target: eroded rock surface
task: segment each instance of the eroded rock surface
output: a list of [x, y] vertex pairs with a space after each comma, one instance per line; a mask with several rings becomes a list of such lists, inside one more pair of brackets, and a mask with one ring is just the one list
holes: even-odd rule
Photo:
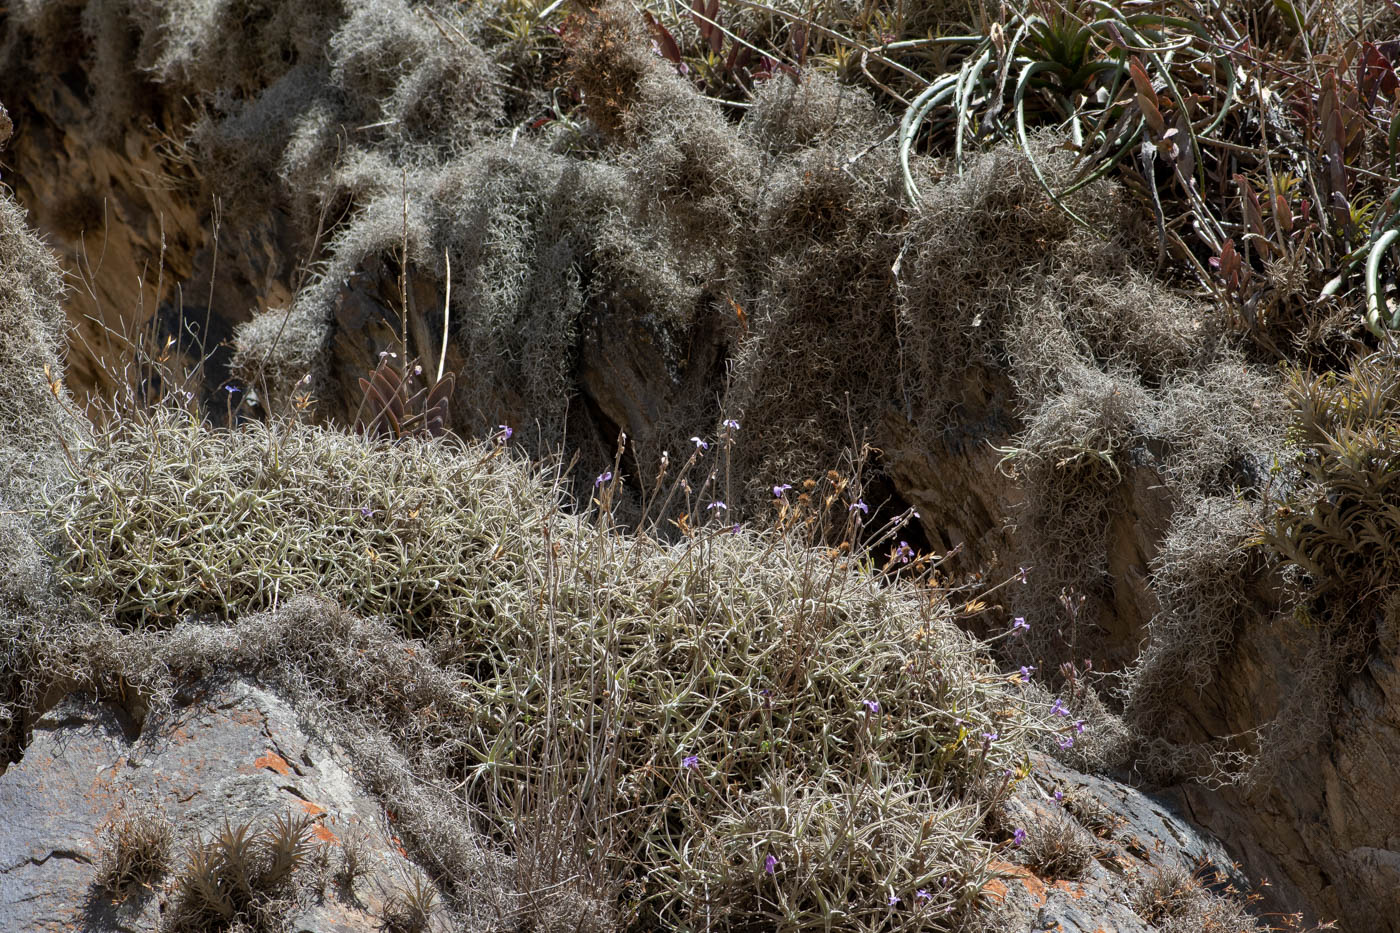
[[[257, 686], [237, 681], [189, 696], [168, 718], [148, 720], [142, 728], [119, 706], [70, 695], [38, 719], [23, 758], [0, 777], [0, 929], [17, 931], [154, 930], [180, 893], [177, 878], [192, 845], [206, 840], [228, 823], [263, 828], [284, 814], [304, 814], [312, 820], [315, 843], [334, 862], [348, 832], [362, 840], [375, 871], [348, 891], [331, 882], [318, 893], [311, 865], [301, 868], [301, 891], [286, 920], [297, 933], [349, 933], [379, 929], [384, 900], [402, 887], [415, 870], [399, 851], [387, 813], [359, 788], [338, 752], [304, 733], [291, 706]], [[162, 813], [174, 826], [172, 871], [143, 896], [130, 896], [118, 903], [96, 883], [103, 826], [137, 808]]]
[[[1018, 829], [1027, 834], [1019, 845], [1013, 841], [993, 864], [998, 876], [986, 890], [1013, 929], [1070, 933], [1151, 933], [1161, 922], [1197, 917], [1220, 923], [1215, 929], [1248, 929], [1246, 925], [1230, 927], [1226, 919], [1244, 920], [1243, 899], [1252, 887], [1219, 840], [1198, 830], [1167, 802], [1115, 781], [1078, 772], [1049, 757], [1034, 754], [1032, 775], [1006, 804], [999, 821], [1010, 832]], [[1087, 856], [1078, 870], [1054, 871], [1037, 864], [1035, 852], [1054, 855], [1075, 847]], [[1161, 889], [1180, 895], [1159, 905], [1153, 893]], [[1037, 846], [1046, 833], [1061, 833], [1056, 844]]]

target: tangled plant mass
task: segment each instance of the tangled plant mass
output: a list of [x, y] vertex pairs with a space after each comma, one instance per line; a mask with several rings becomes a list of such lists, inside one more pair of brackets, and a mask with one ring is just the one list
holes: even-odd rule
[[[692, 923], [697, 915], [821, 928], [837, 902], [855, 925], [916, 929], [933, 916], [966, 918], [977, 910], [992, 848], [979, 829], [986, 811], [1025, 774], [1024, 750], [1063, 729], [1038, 693], [1026, 693], [996, 672], [926, 589], [885, 585], [848, 559], [803, 546], [783, 534], [701, 529], [674, 544], [614, 530], [604, 516], [571, 509], [557, 481], [491, 441], [371, 441], [296, 423], [213, 431], [177, 411], [133, 419], [82, 452], [72, 491], [49, 506], [69, 555], [60, 569], [74, 596], [136, 639], [180, 664], [178, 644], [208, 624], [193, 619], [338, 614], [294, 594], [311, 592], [362, 615], [390, 620], [376, 652], [423, 651], [435, 673], [418, 690], [445, 676], [455, 685], [433, 700], [437, 724], [395, 741], [423, 775], [463, 790], [457, 805], [479, 807], [497, 840], [518, 834], [522, 795], [575, 801], [569, 843], [603, 889], [618, 885], [632, 923]], [[367, 708], [376, 722], [412, 714], [413, 709], [375, 710], [390, 694], [355, 695], [340, 676], [316, 699]], [[880, 891], [903, 891], [908, 908], [891, 917]], [[309, 669], [321, 661], [292, 653], [279, 662]]]
[[[558, 928], [953, 929], [977, 916], [997, 845], [1073, 874], [1082, 859], [1071, 827], [1044, 845], [1032, 826], [991, 833], [985, 816], [1024, 779], [1033, 745], [1088, 768], [1128, 763], [1154, 778], [1241, 779], [1266, 752], [1286, 763], [1326, 731], [1346, 672], [1360, 669], [1395, 616], [1394, 567], [1374, 546], [1391, 515], [1394, 356], [1387, 348], [1397, 225], [1394, 18], [1357, 3], [905, 3], [481, 3], [63, 4], [31, 0], [0, 22], [0, 97], [42, 128], [39, 85], [81, 60], [91, 100], [63, 132], [103, 147], [138, 125], [164, 134], [139, 188], [215, 209], [161, 240], [155, 267], [195, 295], [190, 269], [270, 253], [223, 276], [286, 296], [218, 301], [229, 338], [218, 361], [154, 377], [150, 358], [90, 380], [97, 392], [167, 394], [184, 406], [87, 424], [68, 402], [60, 362], [60, 278], [8, 197], [0, 203], [0, 269], [1, 340], [0, 540], [15, 577], [0, 590], [7, 680], [0, 698], [14, 755], [27, 717], [55, 682], [170, 694], [180, 677], [248, 670], [323, 712], [404, 819], [406, 839], [463, 922], [486, 924], [476, 910]], [[1290, 695], [1249, 721], [1205, 721], [1242, 633], [1283, 609], [1302, 621]], [[1013, 578], [1000, 592], [952, 588], [993, 654], [954, 627], [916, 532], [939, 554], [940, 585]], [[142, 353], [185, 340], [202, 311], [160, 297]], [[96, 221], [18, 185], [74, 257]], [[388, 416], [413, 359], [451, 363], [407, 421]], [[804, 485], [870, 443], [875, 485]], [[356, 379], [383, 391], [353, 438]], [[862, 536], [917, 504], [923, 523]], [[572, 472], [541, 467], [559, 444], [580, 462]], [[95, 350], [75, 339], [69, 360], [91, 371]]]

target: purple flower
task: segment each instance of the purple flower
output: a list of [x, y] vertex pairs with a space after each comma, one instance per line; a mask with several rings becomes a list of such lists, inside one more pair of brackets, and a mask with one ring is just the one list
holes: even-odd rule
[[1073, 725], [1076, 734], [1082, 734], [1085, 730], [1086, 726], [1083, 720], [1076, 720]]
[[595, 481], [595, 488], [600, 487], [606, 483], [610, 482], [613, 478], [613, 473], [609, 470], [598, 476]]
[[1063, 800], [1064, 795], [1062, 791], [1057, 789], [1053, 795], [1055, 800], [1059, 801]]
[[893, 557], [901, 563], [908, 563], [911, 559], [913, 555], [913, 550], [909, 544], [901, 539]]
[[1030, 665], [1020, 667], [1020, 671], [1023, 683], [1029, 683], [1031, 679], [1031, 674], [1035, 669], [1035, 667]]
[[780, 498], [788, 490], [792, 488], [792, 484], [780, 484], [772, 487], [772, 491], [775, 498]]
[[367, 507], [361, 507], [360, 512], [363, 518], [371, 518], [375, 514], [374, 510]]
[[507, 425], [503, 424], [497, 426], [500, 433], [500, 441], [503, 443], [510, 440], [513, 434], [513, 429]]
[[727, 506], [723, 501], [717, 500], [708, 504], [707, 510], [726, 510]]
[[738, 535], [741, 531], [741, 523], [735, 523], [731, 529], [731, 534]]
[[1070, 749], [1074, 744], [1074, 739], [1069, 736], [1063, 736], [1058, 740], [1058, 744], [1061, 749]]
[[1027, 575], [1029, 569], [1021, 565], [1016, 576], [1023, 585], [1028, 583]]
[[694, 444], [698, 451], [702, 451], [707, 450], [709, 445], [704, 440], [697, 436], [692, 436], [690, 439]]
[[880, 705], [877, 699], [866, 699], [862, 703], [871, 714], [878, 714], [880, 711]]
[[236, 393], [240, 391], [237, 387], [230, 385], [225, 385], [224, 387], [225, 391], [231, 395]]
[[891, 891], [887, 902], [888, 906], [893, 907], [900, 903], [900, 898]]
[[730, 430], [737, 431], [740, 429], [740, 424], [737, 420], [731, 419], [726, 419], [722, 422], [722, 426]]
[[683, 757], [682, 766], [687, 769], [694, 770], [698, 770], [700, 760], [698, 755], [691, 755]]
[[999, 734], [995, 732], [983, 732], [982, 737], [985, 744], [989, 745], [998, 740]]
[[1021, 631], [1028, 631], [1030, 627], [1025, 618], [1019, 616], [1014, 618], [1011, 630], [1013, 633]]
[[774, 855], [770, 854], [765, 858], [765, 873], [769, 875], [774, 875], [779, 862]]
[[1067, 717], [1069, 713], [1062, 699], [1057, 697], [1054, 701], [1051, 708], [1051, 713], [1058, 716]]
[[1024, 844], [1026, 837], [1025, 829], [1017, 827], [1013, 834], [1013, 845], [1018, 847]]
[[919, 889], [916, 893], [916, 900], [923, 901], [930, 901], [932, 898], [931, 894], [925, 889]]
[[859, 510], [864, 514], [869, 514], [869, 507], [861, 500], [857, 500], [856, 502], [851, 504], [848, 511], [852, 512]]

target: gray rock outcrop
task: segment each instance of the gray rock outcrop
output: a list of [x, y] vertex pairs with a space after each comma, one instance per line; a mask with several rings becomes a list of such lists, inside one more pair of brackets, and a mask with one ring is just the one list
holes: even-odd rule
[[[410, 883], [417, 869], [398, 851], [391, 816], [359, 787], [339, 752], [303, 731], [291, 706], [250, 682], [234, 681], [191, 695], [168, 716], [140, 726], [123, 707], [70, 695], [33, 723], [33, 737], [22, 758], [0, 777], [0, 929], [41, 933], [64, 931], [146, 931], [159, 929], [180, 895], [180, 877], [192, 849], [229, 825], [262, 828], [288, 813], [309, 818], [312, 850], [296, 896], [288, 900], [284, 920], [296, 933], [353, 933], [380, 929], [386, 903]], [[170, 871], [143, 890], [122, 899], [103, 889], [98, 879], [105, 829], [127, 812], [159, 813], [174, 828]], [[348, 889], [327, 876], [317, 877], [318, 856], [333, 869], [350, 835], [373, 872]]]

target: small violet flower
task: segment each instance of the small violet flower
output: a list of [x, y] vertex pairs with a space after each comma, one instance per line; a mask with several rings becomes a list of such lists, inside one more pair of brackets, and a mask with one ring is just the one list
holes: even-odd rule
[[998, 740], [999, 734], [995, 732], [983, 732], [982, 736], [985, 745], [989, 745]]
[[375, 513], [374, 510], [367, 507], [361, 507], [360, 512], [363, 518], [372, 518]]
[[1062, 699], [1057, 697], [1054, 701], [1051, 708], [1051, 713], [1058, 716], [1067, 717], [1069, 713]]
[[237, 387], [230, 385], [225, 385], [224, 387], [227, 392], [231, 395], [239, 392], [240, 391]]
[[737, 420], [731, 419], [726, 419], [722, 422], [722, 426], [733, 431], [738, 431], [740, 428], [740, 424]]
[[499, 433], [499, 440], [503, 443], [510, 440], [513, 434], [513, 428], [507, 425], [503, 424], [498, 426]]
[[1030, 627], [1025, 618], [1019, 616], [1014, 618], [1011, 628], [1011, 632], [1015, 633], [1023, 631], [1028, 631]]
[[880, 705], [877, 699], [866, 699], [862, 703], [871, 714], [878, 714], [880, 711]]
[[708, 449], [709, 445], [704, 440], [697, 436], [692, 436], [690, 439], [694, 444], [698, 451], [703, 451]]
[[923, 901], [928, 901], [932, 899], [931, 893], [924, 889], [919, 889], [916, 894], [916, 900]]
[[708, 504], [707, 510], [726, 510], [727, 506], [723, 501], [717, 500]]
[[595, 488], [600, 487], [606, 483], [610, 482], [613, 478], [613, 473], [609, 470], [598, 476], [595, 481]]
[[905, 541], [901, 540], [894, 554], [894, 558], [901, 563], [909, 563], [913, 555], [913, 550], [909, 544]]
[[1063, 800], [1064, 795], [1062, 791], [1057, 789], [1053, 795], [1055, 800], [1059, 801]]
[[1028, 575], [1028, 567], [1020, 566], [1016, 577], [1023, 585], [1028, 583], [1027, 573]]
[[682, 766], [687, 769], [692, 770], [698, 770], [699, 766], [699, 755], [690, 755], [684, 757], [682, 761]]
[[1035, 669], [1035, 667], [1031, 665], [1027, 665], [1020, 668], [1020, 673], [1022, 678], [1022, 682], [1027, 683], [1031, 682], [1031, 674]]
[[891, 891], [887, 902], [888, 906], [893, 907], [900, 903], [900, 898]]
[[1073, 725], [1076, 734], [1082, 734], [1085, 730], [1086, 726], [1083, 720], [1076, 720]]
[[775, 498], [781, 498], [786, 491], [792, 488], [792, 484], [780, 484], [772, 487], [772, 491]]
[[774, 855], [770, 854], [765, 858], [765, 873], [769, 875], [774, 875], [779, 862]]
[[857, 500], [856, 502], [851, 504], [848, 511], [852, 512], [859, 510], [864, 514], [869, 514], [869, 507], [861, 500]]
[[1074, 739], [1069, 736], [1064, 736], [1058, 739], [1058, 744], [1061, 749], [1068, 749], [1074, 746]]
[[1025, 829], [1017, 827], [1013, 834], [1013, 845], [1018, 847], [1024, 844], [1026, 837]]

